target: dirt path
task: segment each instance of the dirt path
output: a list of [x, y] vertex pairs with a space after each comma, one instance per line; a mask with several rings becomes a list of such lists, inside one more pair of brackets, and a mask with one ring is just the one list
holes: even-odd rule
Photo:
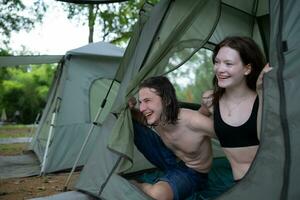
[[[0, 200], [21, 200], [34, 198], [43, 197], [55, 194], [62, 192], [64, 186], [69, 173], [58, 173], [45, 176], [40, 176], [21, 178], [16, 178], [6, 179], [0, 180]], [[0, 156], [13, 155], [20, 155], [27, 147], [27, 143], [18, 143], [13, 145], [7, 144], [0, 144], [4, 148], [0, 148], [6, 152], [0, 152]], [[21, 132], [30, 133], [30, 128], [25, 128], [21, 130], [18, 128], [14, 129], [5, 130], [7, 129], [1, 129], [0, 134], [17, 134]], [[79, 172], [75, 172], [73, 175], [68, 188], [72, 189], [75, 181], [79, 176]], [[6, 147], [10, 149], [8, 151]]]
[[[47, 196], [55, 194], [62, 192], [66, 179], [68, 175], [67, 173], [59, 173], [61, 174], [48, 175], [43, 177], [37, 176], [35, 177], [17, 178], [2, 180], [0, 180], [0, 200], [21, 200], [34, 198]], [[69, 188], [72, 188], [75, 180], [78, 178], [79, 174], [78, 172], [75, 172], [72, 178]]]

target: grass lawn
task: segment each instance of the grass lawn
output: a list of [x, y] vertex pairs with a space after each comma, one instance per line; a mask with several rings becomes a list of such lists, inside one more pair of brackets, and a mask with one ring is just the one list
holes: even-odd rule
[[34, 130], [32, 130], [32, 127], [27, 125], [2, 125], [4, 126], [0, 126], [0, 138], [7, 138], [24, 137], [32, 137], [32, 134], [34, 134]]
[[18, 155], [23, 154], [21, 153], [25, 150], [27, 150], [28, 144], [29, 143], [16, 143], [14, 144], [0, 144], [0, 155], [2, 155], [3, 157], [3, 155], [7, 156], [12, 155]]
[[[0, 126], [0, 139], [7, 138], [27, 137], [31, 137], [35, 130], [32, 130], [32, 127], [27, 125], [4, 125]], [[0, 144], [0, 155], [17, 155], [22, 153], [22, 151], [27, 149], [28, 143], [15, 143], [11, 144]]]

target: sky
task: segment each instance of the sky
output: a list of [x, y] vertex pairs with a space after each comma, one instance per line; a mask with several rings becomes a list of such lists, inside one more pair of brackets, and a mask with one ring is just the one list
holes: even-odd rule
[[[12, 33], [11, 42], [10, 48], [11, 47], [13, 51], [21, 51], [23, 46], [25, 46], [27, 50], [36, 54], [45, 55], [63, 55], [67, 51], [71, 49], [77, 48], [82, 46], [88, 44], [88, 27], [80, 25], [73, 21], [73, 23], [67, 19], [67, 13], [65, 13], [60, 5], [62, 3], [52, 0], [44, 0], [49, 6], [44, 18], [42, 25], [37, 25], [35, 29], [27, 33], [26, 31], [21, 31], [17, 33]], [[31, 0], [23, 0], [26, 5], [31, 4]]]

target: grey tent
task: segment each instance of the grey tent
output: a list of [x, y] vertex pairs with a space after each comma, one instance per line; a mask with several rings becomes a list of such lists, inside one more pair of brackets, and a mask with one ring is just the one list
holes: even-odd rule
[[[3, 179], [17, 177], [23, 177], [32, 176], [36, 175], [40, 173], [40, 169], [39, 162], [37, 158], [33, 152], [29, 151], [28, 153], [16, 156], [0, 156], [0, 162], [1, 168], [0, 175], [0, 179]], [[8, 67], [20, 65], [41, 64], [50, 64], [59, 63], [62, 59], [64, 55], [32, 55], [28, 56], [0, 56], [0, 67]], [[29, 142], [29, 138], [21, 138], [17, 141]], [[6, 140], [7, 143], [15, 142], [17, 140]]]
[[[298, 155], [300, 139], [298, 134], [300, 113], [297, 101], [300, 94], [297, 89], [297, 84], [300, 80], [297, 71], [297, 65], [299, 57], [299, 39], [298, 34], [300, 30], [299, 16], [300, 2], [293, 0], [252, 0], [246, 1], [224, 0], [162, 0], [148, 13], [143, 13], [135, 28], [135, 33], [126, 51], [117, 75], [123, 75], [119, 93], [110, 113], [104, 121], [101, 130], [96, 139], [95, 145], [77, 183], [77, 189], [98, 198], [105, 199], [151, 199], [127, 181], [124, 175], [130, 172], [143, 169], [139, 162], [135, 161], [136, 156], [132, 139], [133, 135], [130, 112], [126, 107], [127, 98], [136, 93], [138, 83], [144, 79], [150, 76], [164, 73], [169, 60], [175, 52], [186, 51], [186, 58], [178, 65], [172, 68], [177, 68], [201, 48], [207, 48], [211, 49], [226, 36], [235, 35], [251, 36], [261, 46], [273, 69], [264, 79], [264, 96], [261, 132], [261, 144], [257, 155], [248, 173], [238, 184], [216, 199], [225, 200], [270, 199], [292, 200], [300, 198], [300, 192], [298, 186], [300, 171], [298, 167], [300, 160]], [[118, 119], [113, 114], [118, 114]]]
[[[36, 154], [42, 165], [42, 173], [48, 173], [62, 170], [72, 168], [84, 142], [88, 141], [85, 147], [76, 166], [81, 166], [86, 162], [87, 154], [89, 154], [100, 125], [110, 109], [117, 93], [118, 89], [118, 82], [111, 81], [114, 77], [118, 66], [123, 55], [123, 49], [108, 43], [102, 42], [97, 42], [67, 52], [57, 70], [48, 98], [47, 103], [45, 108], [35, 135], [30, 145], [30, 149]], [[87, 134], [91, 135], [86, 141]], [[105, 98], [106, 105], [102, 104]]]

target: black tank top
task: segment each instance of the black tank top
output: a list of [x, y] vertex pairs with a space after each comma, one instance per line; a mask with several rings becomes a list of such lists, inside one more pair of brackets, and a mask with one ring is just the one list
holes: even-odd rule
[[228, 148], [243, 147], [259, 145], [259, 141], [257, 135], [257, 115], [259, 103], [258, 96], [255, 100], [250, 117], [249, 118], [245, 123], [240, 126], [235, 127], [227, 124], [223, 121], [220, 113], [219, 104], [215, 105], [214, 108], [214, 126], [215, 132], [219, 140], [222, 147]]

